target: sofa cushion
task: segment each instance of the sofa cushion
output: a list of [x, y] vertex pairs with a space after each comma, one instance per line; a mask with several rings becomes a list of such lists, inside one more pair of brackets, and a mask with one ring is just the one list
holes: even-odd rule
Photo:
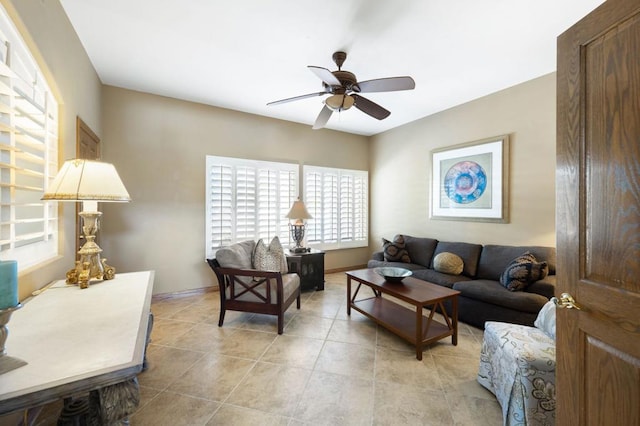
[[452, 275], [439, 272], [432, 269], [418, 269], [413, 271], [413, 277], [435, 284], [449, 288], [453, 287], [455, 283], [467, 280], [472, 280], [468, 277], [463, 275]]
[[500, 277], [500, 283], [511, 291], [519, 291], [524, 290], [529, 284], [546, 277], [548, 273], [548, 266], [546, 262], [538, 262], [534, 255], [528, 251], [512, 260]]
[[485, 245], [482, 250], [478, 266], [477, 274], [477, 278], [482, 279], [499, 280], [500, 276], [509, 264], [514, 258], [527, 251], [531, 253], [540, 261], [546, 261], [549, 268], [549, 274], [554, 275], [556, 262], [556, 250], [554, 247], [532, 246]]
[[384, 257], [385, 261], [411, 263], [411, 259], [406, 249], [405, 243], [403, 235], [398, 234], [394, 237], [393, 242], [387, 240], [383, 238], [382, 240], [383, 246]]
[[253, 267], [258, 270], [265, 271], [272, 271], [284, 273], [288, 273], [288, 267], [286, 257], [278, 236], [275, 236], [267, 247], [263, 240], [263, 239], [258, 240], [253, 252]]
[[426, 269], [424, 266], [413, 263], [393, 262], [389, 262], [372, 259], [368, 261], [367, 266], [369, 269], [380, 267], [397, 267], [412, 270], [410, 271], [422, 270]]
[[508, 290], [497, 281], [491, 280], [473, 280], [469, 281], [461, 281], [457, 282], [453, 285], [453, 289], [461, 292], [461, 296], [512, 309], [518, 311], [527, 312], [537, 314], [548, 300], [547, 298], [541, 295], [525, 291], [519, 292], [513, 292]]
[[413, 263], [421, 265], [427, 268], [430, 266], [436, 246], [437, 246], [438, 240], [430, 238], [420, 237], [413, 237], [408, 235], [404, 235], [405, 245], [412, 262]]
[[[447, 242], [439, 241], [434, 252], [434, 256], [443, 252], [449, 252], [458, 255], [463, 261], [464, 265], [462, 273], [463, 274], [469, 277], [476, 277], [478, 262], [483, 245], [460, 242]], [[433, 268], [433, 263], [431, 263], [431, 268]]]
[[463, 260], [458, 256], [452, 253], [448, 252], [443, 252], [436, 255], [433, 260], [434, 270], [444, 273], [454, 275], [459, 275], [462, 273], [464, 265]]
[[252, 254], [256, 243], [252, 240], [248, 240], [237, 243], [221, 248], [216, 251], [216, 259], [221, 267], [225, 268], [244, 269], [244, 270], [253, 268], [252, 263]]

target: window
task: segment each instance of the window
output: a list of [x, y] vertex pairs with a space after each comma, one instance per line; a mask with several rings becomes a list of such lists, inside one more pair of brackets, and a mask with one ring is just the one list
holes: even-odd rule
[[58, 228], [57, 203], [46, 203], [40, 200], [44, 190], [57, 171], [58, 147], [58, 106], [36, 62], [4, 9], [0, 7], [0, 258], [4, 260], [17, 260], [20, 270], [33, 266], [56, 255], [58, 250], [57, 235]]
[[250, 239], [256, 240], [262, 238], [268, 241], [277, 235], [284, 246], [292, 244], [289, 236], [288, 221], [285, 217], [298, 194], [298, 164], [258, 161], [224, 157], [206, 156], [206, 258], [214, 257], [216, 249], [233, 243]]
[[304, 180], [304, 200], [308, 211], [314, 217], [307, 222], [306, 237], [308, 245], [326, 250], [331, 249], [357, 247], [364, 247], [368, 245], [368, 172], [361, 171], [309, 166], [303, 166]]

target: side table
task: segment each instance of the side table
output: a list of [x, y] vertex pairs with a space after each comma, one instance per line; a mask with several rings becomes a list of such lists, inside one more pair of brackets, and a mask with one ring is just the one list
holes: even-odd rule
[[299, 253], [293, 253], [289, 251], [285, 251], [289, 272], [294, 272], [299, 275], [301, 283], [301, 289], [305, 290], [314, 288], [319, 291], [324, 289], [324, 258], [325, 252], [321, 250], [311, 249], [309, 252]]

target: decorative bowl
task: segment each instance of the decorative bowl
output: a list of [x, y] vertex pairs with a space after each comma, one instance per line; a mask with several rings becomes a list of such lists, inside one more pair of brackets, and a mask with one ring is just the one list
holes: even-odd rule
[[404, 278], [412, 275], [412, 271], [403, 268], [395, 267], [378, 267], [374, 268], [374, 272], [384, 277], [387, 282], [401, 282]]

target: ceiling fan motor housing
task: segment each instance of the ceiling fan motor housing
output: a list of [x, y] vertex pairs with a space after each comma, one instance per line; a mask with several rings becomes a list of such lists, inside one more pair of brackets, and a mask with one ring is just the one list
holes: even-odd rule
[[[338, 71], [332, 71], [332, 73], [341, 83], [342, 87], [333, 87], [333, 93], [337, 93], [339, 94], [342, 89], [344, 92], [354, 91], [358, 92], [359, 90], [357, 86], [357, 80], [356, 76], [352, 73], [348, 71], [336, 70]], [[324, 87], [330, 87], [325, 83], [323, 83]]]

